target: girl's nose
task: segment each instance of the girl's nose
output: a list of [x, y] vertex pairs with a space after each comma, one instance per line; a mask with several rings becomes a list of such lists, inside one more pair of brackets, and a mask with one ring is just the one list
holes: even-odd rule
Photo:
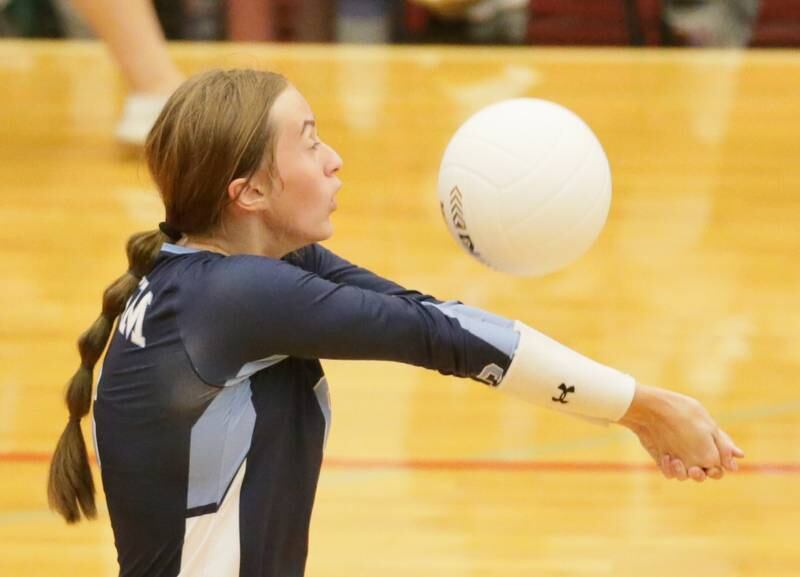
[[327, 162], [325, 168], [325, 172], [327, 176], [331, 176], [338, 172], [342, 168], [343, 164], [343, 160], [338, 154], [332, 147], [328, 146], [330, 153], [330, 157]]

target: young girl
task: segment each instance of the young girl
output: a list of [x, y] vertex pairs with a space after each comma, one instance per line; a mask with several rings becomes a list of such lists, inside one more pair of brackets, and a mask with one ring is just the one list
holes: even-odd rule
[[127, 247], [130, 269], [105, 291], [101, 315], [79, 341], [82, 364], [66, 392], [70, 418], [53, 457], [49, 483], [50, 504], [70, 522], [95, 515], [94, 486], [79, 423], [91, 405], [93, 368], [114, 331], [98, 384], [94, 413], [96, 447], [122, 576], [301, 576], [305, 568], [309, 522], [330, 417], [328, 386], [318, 359], [379, 359], [400, 361], [472, 379], [542, 404], [599, 422], [619, 422], [635, 432], [667, 477], [718, 478], [743, 455], [697, 401], [675, 393], [636, 384], [632, 377], [590, 360], [522, 324], [455, 302], [443, 302], [400, 286], [353, 265], [315, 243], [330, 237], [342, 162], [334, 150], [319, 139], [312, 110], [301, 94], [280, 75], [252, 70], [211, 71], [187, 80], [171, 97], [145, 143], [147, 162], [164, 201], [166, 217], [159, 230], [132, 235]]

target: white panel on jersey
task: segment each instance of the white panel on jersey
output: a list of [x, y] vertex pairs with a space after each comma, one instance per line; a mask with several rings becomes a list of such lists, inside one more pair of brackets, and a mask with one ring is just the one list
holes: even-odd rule
[[331, 406], [329, 388], [326, 377], [322, 377], [313, 388], [325, 421], [325, 430], [323, 448], [325, 448], [331, 424]]
[[[96, 420], [95, 422], [94, 413], [92, 410], [92, 440], [98, 467], [102, 467], [97, 439]], [[93, 404], [96, 403], [104, 364], [104, 360], [100, 366], [97, 379], [93, 391], [93, 396], [92, 400]]]
[[186, 524], [179, 577], [238, 577], [241, 557], [239, 516], [241, 487], [246, 468], [245, 460], [236, 475], [222, 503], [216, 512], [186, 519]]

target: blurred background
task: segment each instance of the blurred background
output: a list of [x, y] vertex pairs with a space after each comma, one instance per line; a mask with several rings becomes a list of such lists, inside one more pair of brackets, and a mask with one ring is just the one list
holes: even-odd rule
[[[394, 43], [447, 43], [541, 45], [724, 46], [789, 47], [800, 44], [800, 4], [795, 0], [447, 0], [440, 1], [384, 0], [155, 0], [154, 5], [166, 36], [169, 40]], [[67, 0], [1, 0], [0, 5], [0, 36], [39, 38], [85, 38], [93, 35], [85, 21]]]

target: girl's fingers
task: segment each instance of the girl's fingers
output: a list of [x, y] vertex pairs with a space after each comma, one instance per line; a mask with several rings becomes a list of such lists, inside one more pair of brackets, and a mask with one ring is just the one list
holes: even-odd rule
[[721, 465], [731, 471], [735, 471], [739, 468], [734, 457], [744, 457], [743, 451], [736, 446], [728, 435], [723, 430], [719, 429], [714, 433], [713, 438], [720, 455]]
[[705, 471], [701, 468], [697, 466], [694, 466], [689, 468], [688, 472], [688, 476], [692, 479], [697, 482], [702, 482], [706, 479], [706, 475]]
[[723, 431], [719, 429], [717, 429], [712, 436], [718, 451], [721, 465], [726, 468], [732, 471], [732, 445]]
[[682, 481], [687, 479], [687, 473], [686, 468], [684, 464], [681, 460], [677, 459], [673, 459], [671, 463], [671, 467], [675, 478]]
[[731, 452], [733, 457], [740, 458], [746, 457], [744, 451], [735, 444], [730, 436], [723, 430], [719, 429], [719, 433], [721, 434], [722, 438], [726, 440], [730, 447]]
[[671, 457], [667, 454], [663, 454], [660, 460], [660, 468], [663, 474], [666, 479], [671, 479], [673, 475], [671, 467]]

